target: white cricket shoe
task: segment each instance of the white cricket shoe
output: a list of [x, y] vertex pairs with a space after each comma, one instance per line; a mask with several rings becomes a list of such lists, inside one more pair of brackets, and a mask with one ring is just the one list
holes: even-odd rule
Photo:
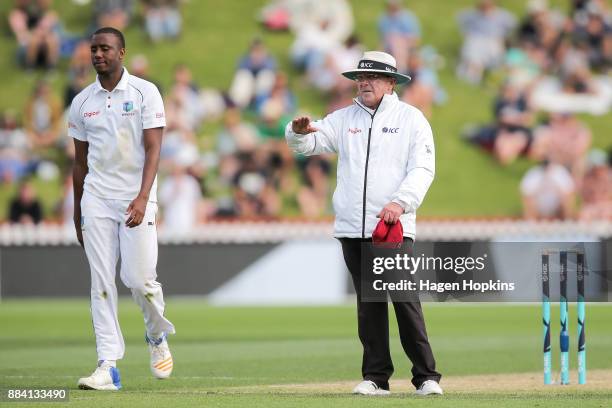
[[109, 364], [105, 361], [101, 361], [96, 369], [91, 376], [80, 378], [77, 384], [79, 389], [88, 390], [103, 390], [116, 391], [121, 389], [120, 375], [118, 369]]
[[150, 352], [150, 366], [153, 376], [159, 379], [165, 379], [169, 377], [173, 369], [173, 360], [165, 335], [163, 335], [159, 340], [153, 340], [146, 336], [145, 337], [148, 344]]
[[364, 380], [355, 387], [352, 392], [353, 394], [368, 395], [378, 395], [376, 396], [385, 395], [389, 395], [391, 391], [380, 388], [377, 384], [372, 381], [368, 380]]
[[421, 384], [421, 385], [415, 392], [416, 395], [424, 396], [433, 394], [442, 395], [443, 391], [439, 384], [436, 381], [432, 380], [426, 380], [426, 381]]

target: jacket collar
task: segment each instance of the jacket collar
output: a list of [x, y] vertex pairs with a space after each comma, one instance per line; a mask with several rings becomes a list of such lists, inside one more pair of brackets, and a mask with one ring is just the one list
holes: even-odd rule
[[367, 107], [360, 101], [358, 97], [354, 98], [353, 102], [361, 108], [367, 111], [371, 116], [376, 113], [381, 112], [387, 109], [391, 106], [398, 102], [399, 99], [395, 91], [391, 94], [385, 94], [382, 99], [378, 107], [378, 109], [374, 110]]
[[[113, 90], [126, 90], [128, 86], [128, 83], [130, 75], [126, 68], [124, 66], [123, 70], [122, 75], [120, 80], [116, 86]], [[102, 86], [101, 84], [98, 76], [96, 76], [95, 86], [95, 90], [96, 92], [101, 91], [106, 91]]]

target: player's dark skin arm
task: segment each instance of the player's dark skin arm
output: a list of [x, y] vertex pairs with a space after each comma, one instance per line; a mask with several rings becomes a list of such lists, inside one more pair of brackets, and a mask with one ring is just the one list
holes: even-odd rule
[[83, 193], [84, 180], [88, 172], [87, 157], [89, 143], [75, 139], [74, 138], [75, 150], [75, 161], [73, 169], [73, 180], [74, 202], [74, 223], [78, 241], [82, 247], [84, 246], [81, 225], [81, 201]]
[[149, 199], [149, 195], [158, 170], [163, 130], [163, 126], [158, 128], [146, 129], [143, 130], [143, 136], [145, 155], [145, 159], [141, 187], [139, 194], [129, 205], [126, 211], [127, 216], [126, 225], [131, 228], [140, 225], [144, 217], [147, 203]]

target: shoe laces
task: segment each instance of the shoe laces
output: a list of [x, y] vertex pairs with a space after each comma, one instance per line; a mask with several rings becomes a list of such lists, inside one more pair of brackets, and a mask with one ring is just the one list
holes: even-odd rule
[[162, 359], [166, 357], [168, 349], [167, 344], [165, 341], [158, 345], [150, 344], [151, 350], [152, 355], [157, 359]]
[[423, 382], [419, 388], [421, 390], [422, 390], [431, 383], [435, 383], [435, 381], [431, 380], [427, 380]]
[[110, 366], [102, 365], [98, 367], [97, 367], [93, 374], [92, 373], [92, 377], [101, 375], [106, 374], [109, 370]]

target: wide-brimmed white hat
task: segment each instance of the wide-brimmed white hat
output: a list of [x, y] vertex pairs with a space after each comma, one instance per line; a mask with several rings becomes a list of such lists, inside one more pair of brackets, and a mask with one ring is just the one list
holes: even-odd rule
[[395, 58], [391, 55], [387, 53], [378, 51], [365, 51], [362, 57], [358, 64], [357, 69], [343, 72], [342, 75], [354, 81], [359, 73], [380, 73], [395, 78], [398, 84], [402, 84], [411, 80], [411, 77], [397, 72], [397, 66]]

